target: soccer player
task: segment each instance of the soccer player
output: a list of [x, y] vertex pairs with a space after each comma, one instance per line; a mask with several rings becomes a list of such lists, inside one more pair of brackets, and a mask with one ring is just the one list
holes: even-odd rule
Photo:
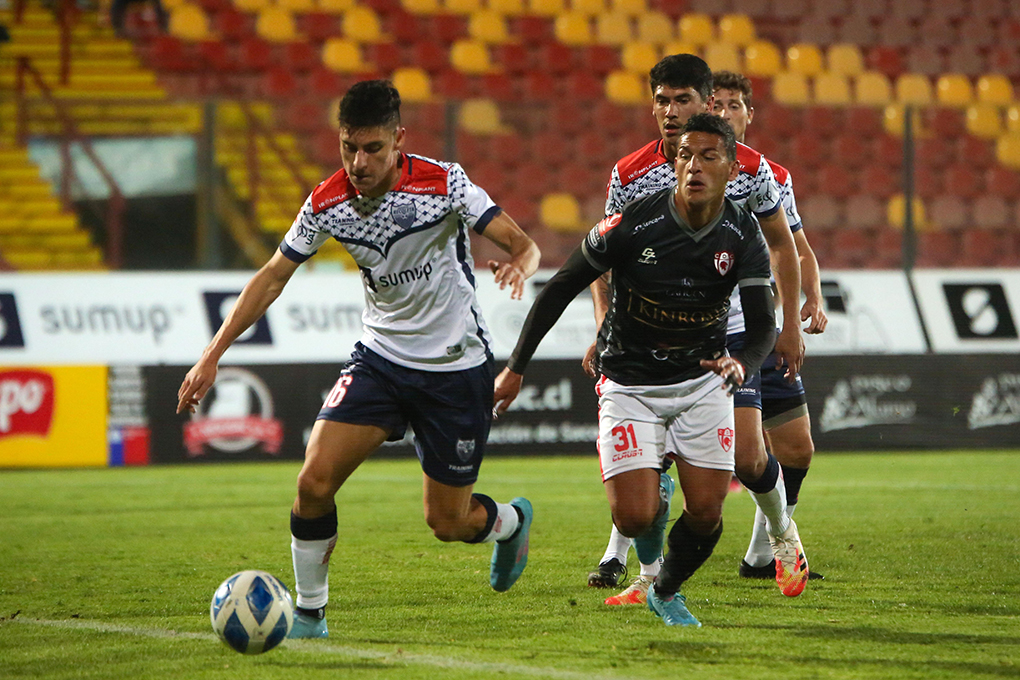
[[[760, 372], [760, 381], [748, 381], [735, 392], [735, 404], [737, 408], [748, 406], [761, 409], [764, 434], [770, 450], [780, 463], [785, 483], [788, 513], [792, 516], [797, 505], [800, 488], [809, 468], [814, 449], [805, 394], [799, 373], [794, 383], [787, 382], [776, 366], [773, 357], [768, 357]], [[802, 222], [796, 208], [791, 175], [783, 166], [767, 160], [781, 187], [783, 207], [790, 222], [800, 259], [802, 289], [806, 300], [800, 311], [800, 320], [809, 322], [804, 331], [811, 334], [824, 333], [828, 320], [823, 308], [818, 263], [804, 231]], [[743, 142], [747, 127], [753, 120], [752, 85], [749, 79], [741, 74], [718, 70], [714, 75], [714, 112], [724, 118], [733, 128], [738, 141]], [[770, 579], [775, 576], [775, 562], [765, 528], [765, 519], [759, 508], [756, 515], [749, 547], [739, 567], [739, 575], [748, 578]], [[822, 579], [821, 573], [811, 569], [809, 579]]]
[[[524, 371], [536, 347], [572, 299], [607, 271], [612, 271], [610, 302], [597, 340], [602, 376], [595, 387], [599, 396], [599, 452], [602, 475], [615, 526], [626, 536], [648, 542], [659, 553], [669, 509], [668, 495], [661, 492], [661, 472], [667, 451], [676, 451], [678, 476], [684, 497], [684, 509], [668, 536], [669, 551], [647, 597], [648, 607], [669, 625], [700, 626], [678, 589], [710, 556], [722, 532], [722, 508], [734, 467], [733, 403], [730, 391], [756, 372], [775, 344], [775, 322], [768, 249], [755, 218], [726, 196], [726, 185], [740, 174], [735, 137], [729, 125], [718, 116], [702, 113], [691, 116], [677, 133], [674, 184], [630, 203], [619, 213], [598, 223], [536, 298], [511, 357], [496, 381], [496, 411], [505, 411], [520, 391]], [[725, 346], [731, 294], [738, 286], [746, 323], [745, 344], [733, 357]]]
[[[613, 169], [608, 189], [606, 215], [619, 212], [628, 202], [670, 186], [675, 182], [674, 167], [681, 127], [692, 114], [713, 110], [713, 76], [707, 64], [695, 55], [681, 54], [664, 57], [649, 73], [654, 114], [662, 137], [620, 160]], [[785, 319], [774, 350], [791, 381], [799, 370], [804, 350], [798, 316], [800, 273], [796, 247], [780, 201], [780, 190], [765, 158], [739, 142], [736, 149], [741, 172], [727, 185], [727, 196], [756, 215], [774, 260]], [[802, 592], [807, 579], [807, 565], [795, 523], [788, 517], [784, 487], [778, 461], [767, 452], [761, 432], [761, 413], [756, 409], [736, 409], [736, 474], [749, 490], [765, 517], [772, 551], [778, 559], [775, 578], [783, 594], [794, 597]], [[626, 562], [631, 540], [614, 526], [605, 552], [596, 570], [589, 574], [588, 586], [607, 587], [619, 586], [626, 576]], [[622, 592], [605, 600], [608, 605], [640, 604], [659, 569], [659, 553], [653, 549], [653, 541], [635, 542], [641, 566], [640, 575]], [[597, 328], [601, 327], [607, 305], [608, 286], [602, 278], [592, 286]], [[729, 332], [743, 331], [744, 325], [740, 298], [735, 294], [730, 307]], [[597, 373], [601, 359], [592, 345], [582, 363], [591, 376]], [[668, 496], [672, 482], [664, 470], [662, 494]]]
[[293, 638], [328, 637], [324, 609], [328, 600], [328, 562], [339, 535], [335, 495], [355, 469], [385, 441], [401, 439], [410, 424], [423, 471], [424, 518], [438, 540], [494, 544], [489, 583], [496, 591], [507, 591], [526, 567], [532, 506], [524, 497], [503, 504], [473, 490], [493, 417], [493, 365], [490, 336], [478, 305], [467, 229], [473, 229], [509, 253], [510, 262], [488, 262], [501, 289], [509, 286], [511, 298], [520, 300], [525, 280], [536, 271], [541, 256], [536, 245], [481, 188], [471, 183], [460, 166], [403, 152], [406, 133], [400, 122], [400, 95], [388, 80], [355, 83], [344, 96], [339, 107], [341, 169], [311, 192], [274, 257], [248, 282], [234, 307], [180, 388], [178, 412], [192, 409], [214, 383], [218, 361], [230, 344], [265, 312], [293, 274], [330, 237], [340, 240], [359, 266], [365, 290], [364, 333], [318, 415], [308, 443], [291, 516], [292, 551], [297, 593]]

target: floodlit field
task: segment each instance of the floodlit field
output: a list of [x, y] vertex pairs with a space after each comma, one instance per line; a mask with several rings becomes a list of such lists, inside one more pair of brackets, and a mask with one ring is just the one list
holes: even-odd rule
[[740, 580], [736, 574], [754, 510], [747, 494], [731, 494], [726, 507], [726, 530], [713, 557], [685, 588], [691, 609], [704, 623], [702, 630], [669, 629], [644, 608], [608, 608], [601, 603], [608, 592], [585, 588], [586, 573], [602, 554], [609, 523], [595, 458], [490, 459], [477, 489], [504, 501], [517, 494], [529, 496], [536, 508], [529, 567], [513, 590], [501, 595], [488, 588], [489, 547], [440, 543], [432, 538], [421, 514], [420, 472], [415, 460], [366, 463], [339, 495], [340, 537], [331, 566], [330, 640], [290, 642], [260, 657], [241, 657], [213, 638], [207, 610], [213, 591], [226, 576], [246, 568], [266, 569], [291, 585], [288, 516], [298, 466], [293, 463], [0, 473], [0, 678], [280, 678], [552, 678], [578, 680], [593, 678], [843, 678], [1020, 678], [1020, 456], [1015, 453], [819, 455], [805, 484], [797, 517], [811, 566], [827, 576], [796, 599], [785, 599], [773, 584]]

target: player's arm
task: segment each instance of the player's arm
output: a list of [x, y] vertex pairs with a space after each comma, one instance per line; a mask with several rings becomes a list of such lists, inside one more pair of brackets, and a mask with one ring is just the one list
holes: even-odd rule
[[824, 310], [820, 284], [820, 268], [816, 257], [802, 228], [793, 233], [799, 257], [801, 272], [801, 286], [806, 300], [800, 311], [800, 318], [802, 322], [811, 320], [804, 331], [810, 334], [819, 334], [825, 331], [828, 320]]
[[247, 283], [234, 306], [196, 364], [187, 374], [179, 390], [179, 400], [177, 412], [192, 411], [215, 381], [219, 359], [236, 338], [259, 319], [279, 295], [292, 275], [299, 265], [277, 250], [271, 259]]
[[591, 265], [583, 252], [583, 246], [578, 246], [563, 266], [546, 284], [535, 300], [526, 319], [516, 346], [504, 369], [496, 379], [494, 397], [494, 411], [497, 415], [505, 412], [519, 393], [524, 371], [539, 344], [575, 297], [601, 275], [602, 271]]
[[500, 286], [501, 290], [511, 285], [511, 299], [522, 299], [525, 280], [534, 274], [538, 267], [541, 255], [537, 244], [506, 213], [501, 211], [486, 226], [482, 234], [510, 255], [510, 262], [500, 262], [490, 259], [487, 264], [495, 275], [495, 280]]
[[787, 366], [786, 379], [792, 380], [800, 369], [804, 355], [804, 344], [800, 329], [799, 302], [801, 283], [800, 263], [795, 242], [784, 211], [780, 209], [767, 216], [758, 216], [762, 232], [766, 240], [771, 257], [775, 265], [775, 272], [784, 314], [783, 327], [775, 345], [775, 350], [779, 357], [779, 361]]

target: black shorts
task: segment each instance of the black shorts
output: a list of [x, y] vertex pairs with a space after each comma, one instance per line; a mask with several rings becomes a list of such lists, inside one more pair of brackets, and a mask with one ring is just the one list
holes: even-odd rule
[[[807, 413], [805, 394], [800, 374], [797, 374], [794, 383], [789, 383], [785, 377], [786, 367], [777, 368], [778, 356], [773, 352], [764, 361], [759, 373], [749, 378], [734, 392], [734, 408], [753, 407], [762, 411], [762, 419], [767, 429], [780, 425]], [[744, 332], [729, 335], [727, 339], [727, 350], [732, 354], [743, 347]]]
[[316, 419], [364, 425], [373, 425], [388, 431], [390, 442], [403, 439], [408, 424], [415, 434], [415, 447], [424, 473], [430, 478], [447, 485], [460, 487], [472, 484], [476, 481], [492, 419], [494, 376], [492, 360], [474, 368], [448, 372], [426, 371], [404, 367], [387, 360], [358, 343], [350, 361], [344, 368]]

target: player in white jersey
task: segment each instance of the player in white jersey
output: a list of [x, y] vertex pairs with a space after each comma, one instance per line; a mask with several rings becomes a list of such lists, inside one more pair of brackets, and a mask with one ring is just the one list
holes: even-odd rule
[[230, 344], [265, 312], [297, 268], [331, 237], [341, 242], [360, 267], [365, 290], [364, 333], [317, 418], [308, 443], [291, 517], [292, 551], [297, 593], [297, 613], [291, 637], [327, 637], [324, 608], [328, 600], [328, 562], [339, 535], [335, 495], [355, 469], [385, 441], [400, 439], [410, 424], [423, 471], [425, 519], [439, 541], [494, 542], [489, 582], [496, 591], [507, 591], [526, 567], [532, 508], [526, 499], [516, 498], [505, 505], [473, 491], [492, 418], [494, 377], [490, 338], [476, 298], [467, 228], [493, 241], [510, 255], [510, 262], [488, 262], [501, 288], [510, 287], [512, 298], [520, 299], [525, 280], [536, 271], [541, 256], [536, 245], [458, 166], [404, 153], [405, 130], [400, 123], [400, 95], [388, 80], [358, 82], [342, 98], [339, 114], [342, 169], [317, 187], [306, 201], [277, 252], [246, 285], [238, 301], [195, 366], [188, 373], [179, 392], [178, 412], [192, 409], [214, 383], [218, 361]]
[[[770, 450], [781, 464], [786, 490], [788, 511], [791, 517], [798, 503], [799, 491], [810, 465], [814, 450], [807, 404], [800, 377], [792, 384], [780, 379], [771, 361], [766, 360], [756, 389], [748, 382], [738, 391], [736, 405], [740, 407], [742, 399], [748, 399], [748, 404], [762, 411], [763, 429]], [[770, 165], [781, 184], [783, 205], [793, 232], [801, 263], [802, 285], [805, 301], [798, 317], [808, 324], [804, 332], [814, 334], [825, 332], [827, 317], [823, 309], [818, 262], [805, 234], [794, 197], [792, 177], [787, 169], [769, 160]], [[730, 123], [739, 141], [744, 141], [747, 126], [753, 121], [752, 88], [750, 80], [741, 74], [718, 70], [714, 75], [715, 100], [714, 111]], [[757, 511], [750, 543], [738, 573], [745, 578], [770, 578], [775, 574], [774, 562], [764, 525], [764, 515]], [[811, 569], [810, 579], [822, 579], [821, 573]], [[745, 387], [749, 392], [745, 395], [741, 394]]]
[[[713, 97], [712, 74], [706, 63], [695, 55], [684, 54], [667, 56], [650, 71], [653, 111], [662, 137], [620, 160], [613, 169], [608, 189], [606, 214], [617, 212], [629, 202], [671, 185], [676, 181], [673, 166], [681, 128], [691, 115], [712, 110]], [[791, 381], [799, 370], [804, 350], [798, 316], [800, 269], [793, 237], [780, 202], [780, 189], [765, 158], [742, 143], [736, 150], [741, 172], [727, 186], [727, 197], [748, 208], [757, 218], [770, 249], [783, 302], [784, 325], [774, 347]], [[740, 413], [755, 409], [738, 409], [736, 420], [735, 458], [736, 474], [751, 491], [757, 505], [765, 515], [773, 553], [777, 559], [776, 581], [784, 595], [799, 596], [808, 578], [807, 564], [796, 527], [787, 513], [785, 491], [778, 461], [766, 451], [761, 432], [761, 413]], [[614, 525], [607, 548], [596, 570], [589, 574], [588, 585], [595, 587], [614, 587], [625, 578], [627, 555], [632, 542]], [[606, 600], [609, 605], [641, 604], [659, 568], [659, 558], [640, 554], [641, 573], [623, 592]], [[601, 327], [608, 304], [608, 285], [603, 278], [592, 285], [597, 327]], [[729, 325], [744, 330], [739, 298], [731, 299]], [[582, 361], [585, 370], [594, 376], [600, 367], [594, 344]], [[669, 482], [663, 477], [664, 493]]]

